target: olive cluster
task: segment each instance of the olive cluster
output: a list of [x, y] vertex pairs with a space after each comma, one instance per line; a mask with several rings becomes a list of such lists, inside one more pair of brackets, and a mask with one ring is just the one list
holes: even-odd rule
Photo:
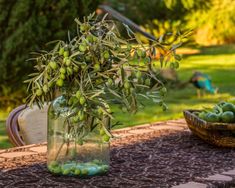
[[80, 164], [75, 162], [73, 162], [65, 163], [61, 164], [56, 161], [51, 161], [48, 167], [48, 168], [52, 173], [56, 174], [71, 175], [69, 176], [74, 175], [82, 177], [91, 176], [97, 174], [103, 174], [107, 172], [109, 168], [108, 165], [104, 164], [97, 159], [96, 159], [91, 162], [83, 163]]
[[[73, 109], [74, 113], [72, 117], [69, 117], [69, 123], [74, 124], [85, 122], [83, 125], [89, 124], [91, 117], [95, 117], [95, 125], [101, 126], [101, 133], [104, 141], [108, 141], [111, 135], [107, 129], [102, 125], [103, 117], [113, 118], [109, 102], [115, 99], [117, 103], [124, 107], [130, 112], [136, 112], [138, 108], [138, 102], [140, 97], [151, 99], [166, 109], [163, 100], [166, 90], [161, 82], [157, 79], [153, 69], [154, 64], [151, 57], [154, 48], [164, 48], [164, 53], [172, 56], [164, 59], [171, 59], [175, 57], [174, 49], [166, 51], [169, 47], [165, 48], [163, 44], [156, 42], [151, 46], [147, 47], [137, 41], [135, 37], [128, 39], [122, 39], [113, 21], [105, 20], [98, 21], [92, 16], [88, 16], [82, 23], [76, 18], [77, 28], [77, 35], [72, 38], [70, 36], [68, 42], [61, 41], [57, 41], [52, 51], [42, 51], [32, 60], [36, 60], [36, 73], [30, 74], [31, 78], [27, 80], [31, 93], [28, 98], [29, 105], [35, 102], [41, 106], [46, 101], [51, 101], [56, 90], [66, 94], [66, 105]], [[136, 45], [131, 45], [132, 40], [138, 43]]]
[[209, 109], [201, 111], [202, 112], [198, 113], [199, 118], [200, 118], [208, 122], [216, 122], [231, 123], [235, 123], [235, 105], [231, 103], [227, 102], [220, 102], [217, 104], [210, 110]]

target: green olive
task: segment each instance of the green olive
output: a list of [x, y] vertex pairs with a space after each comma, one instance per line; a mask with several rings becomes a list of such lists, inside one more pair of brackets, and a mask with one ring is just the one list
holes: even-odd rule
[[163, 97], [167, 92], [167, 89], [164, 87], [160, 89], [160, 93]]
[[110, 138], [111, 137], [106, 134], [102, 136], [103, 141], [105, 142], [109, 142]]
[[107, 86], [112, 86], [113, 84], [113, 80], [110, 78], [108, 78], [107, 84], [109, 85]]
[[63, 56], [66, 57], [64, 58], [69, 57], [69, 51], [64, 51]]
[[96, 63], [94, 66], [94, 71], [100, 71], [101, 67], [100, 68], [100, 64]]
[[59, 51], [59, 55], [63, 55], [64, 53], [64, 48], [60, 48]]
[[78, 114], [79, 120], [82, 121], [85, 119], [85, 115], [83, 111], [79, 111]]
[[125, 89], [129, 89], [130, 87], [130, 83], [127, 81], [125, 81], [124, 86]]
[[57, 68], [57, 66], [56, 62], [52, 61], [49, 63], [49, 66], [54, 70]]
[[100, 84], [103, 83], [103, 79], [99, 78], [97, 79], [95, 80], [97, 81], [95, 81], [98, 86]]
[[65, 82], [61, 79], [59, 79], [56, 81], [56, 85], [60, 87], [62, 87], [64, 83]]
[[103, 114], [103, 111], [101, 107], [99, 107], [97, 111], [99, 115]]
[[98, 39], [96, 36], [93, 36], [93, 42], [96, 42]]
[[86, 50], [86, 46], [84, 44], [80, 44], [79, 47], [79, 49], [81, 52], [85, 52]]
[[65, 63], [67, 65], [65, 66], [70, 66], [71, 64], [71, 60], [68, 58]]
[[80, 97], [79, 101], [81, 105], [84, 105], [86, 101], [85, 97], [81, 96], [83, 97]]
[[75, 95], [79, 100], [82, 95], [82, 92], [81, 94], [80, 90], [78, 90]]
[[63, 81], [65, 79], [65, 75], [64, 74], [60, 74], [60, 77]]
[[69, 57], [64, 57], [63, 59], [63, 63], [66, 64], [66, 62], [68, 58]]
[[88, 170], [86, 169], [81, 169], [81, 175], [85, 176], [88, 175]]
[[104, 172], [108, 171], [109, 167], [108, 165], [102, 165], [102, 168]]
[[52, 172], [56, 174], [62, 173], [61, 172], [61, 168], [60, 167], [56, 167], [52, 169], [54, 170]]
[[80, 27], [80, 31], [82, 32], [86, 30], [86, 28], [85, 24], [82, 24]]
[[73, 73], [73, 69], [69, 67], [67, 67], [67, 73], [68, 75], [72, 75]]
[[63, 169], [62, 172], [63, 175], [68, 175], [70, 173], [70, 169]]
[[145, 81], [145, 85], [150, 86], [151, 81], [149, 80], [151, 79], [146, 79]]
[[48, 87], [49, 86], [45, 85], [43, 87], [43, 92], [46, 93], [48, 92]]
[[92, 35], [88, 35], [86, 38], [88, 41], [92, 43], [93, 41], [93, 36]]
[[42, 94], [42, 90], [41, 89], [37, 89], [36, 92], [36, 93], [37, 96], [41, 96]]
[[142, 74], [141, 71], [137, 71], [136, 74], [136, 78], [141, 78]]
[[66, 69], [61, 67], [59, 71], [61, 72], [59, 73], [65, 74], [66, 73]]
[[105, 135], [106, 134], [103, 128], [101, 128], [99, 132], [101, 136], [102, 135]]
[[86, 61], [86, 62], [90, 62], [91, 60], [91, 56], [87, 56], [85, 57]]
[[109, 59], [110, 56], [108, 51], [105, 51], [103, 55], [105, 59]]
[[79, 68], [77, 67], [73, 67], [73, 71], [76, 72], [80, 71], [79, 70]]
[[78, 169], [75, 169], [74, 174], [76, 175], [80, 175], [81, 172], [80, 169], [76, 168]]
[[86, 69], [87, 65], [86, 64], [82, 64], [81, 66], [82, 70]]

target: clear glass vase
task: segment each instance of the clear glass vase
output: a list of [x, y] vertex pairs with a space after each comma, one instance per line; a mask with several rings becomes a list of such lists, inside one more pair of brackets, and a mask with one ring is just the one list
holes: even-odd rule
[[70, 119], [74, 118], [73, 114], [75, 113], [69, 106], [65, 96], [60, 96], [52, 102], [48, 110], [48, 142], [47, 165], [49, 171], [55, 174], [64, 175], [69, 175], [83, 177], [98, 175], [104, 174], [108, 172], [109, 168], [109, 142], [107, 138], [104, 130], [102, 130], [102, 126], [109, 127], [110, 120], [107, 116], [103, 116], [102, 119], [103, 124], [102, 125], [97, 124], [94, 117], [88, 117], [83, 121], [79, 121], [75, 123]]

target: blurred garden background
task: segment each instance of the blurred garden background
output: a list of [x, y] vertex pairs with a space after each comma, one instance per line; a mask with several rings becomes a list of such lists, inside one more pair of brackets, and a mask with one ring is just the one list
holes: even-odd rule
[[[183, 118], [182, 111], [185, 109], [201, 108], [215, 103], [222, 100], [232, 100], [235, 95], [235, 21], [234, 13], [235, 11], [235, 1], [231, 0], [153, 0], [149, 1], [143, 0], [75, 0], [71, 1], [65, 0], [14, 0], [10, 1], [6, 0], [0, 0], [0, 72], [0, 148], [4, 148], [11, 147], [5, 129], [5, 121], [10, 111], [19, 105], [25, 103], [26, 91], [26, 86], [23, 82], [32, 70], [34, 65], [27, 61], [30, 57], [30, 52], [48, 48], [47, 42], [58, 39], [66, 40], [68, 35], [68, 30], [72, 33], [76, 31], [74, 18], [80, 18], [97, 10], [98, 6], [102, 4], [106, 4], [132, 20], [144, 30], [152, 34], [157, 38], [166, 33], [175, 33], [189, 30], [193, 30], [193, 34], [177, 52], [183, 57], [180, 66], [176, 71], [178, 79], [166, 84], [168, 91], [166, 98], [166, 102], [168, 106], [168, 110], [163, 113], [162, 109], [151, 101], [143, 101], [145, 108], [141, 109], [137, 114], [128, 116], [114, 105], [113, 109], [116, 113], [117, 120], [124, 123], [117, 128], [164, 120]], [[217, 94], [206, 93], [203, 97], [199, 98], [196, 93], [196, 88], [191, 84], [181, 84], [187, 82], [192, 76], [194, 71], [200, 71], [207, 74], [211, 77], [213, 84], [220, 89]], [[137, 35], [144, 43], [148, 43], [147, 39], [139, 34]]]

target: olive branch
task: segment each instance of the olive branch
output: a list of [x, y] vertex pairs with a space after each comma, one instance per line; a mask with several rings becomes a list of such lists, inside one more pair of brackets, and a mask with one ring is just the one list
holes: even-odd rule
[[[183, 35], [178, 35], [177, 39], [171, 44], [164, 43], [163, 36], [156, 41], [152, 41], [152, 45], [148, 46], [141, 43], [141, 42], [127, 26], [129, 39], [123, 39], [118, 30], [114, 21], [103, 19], [99, 21], [93, 13], [81, 21], [75, 18], [77, 26], [77, 33], [72, 39], [69, 35], [69, 42], [59, 40], [51, 42], [55, 47], [50, 51], [43, 51], [31, 54], [34, 56], [29, 60], [36, 62], [35, 69], [35, 73], [29, 74], [29, 79], [25, 81], [28, 85], [29, 96], [26, 98], [30, 107], [34, 102], [41, 108], [45, 102], [49, 102], [55, 98], [56, 93], [63, 93], [66, 97], [66, 105], [72, 109], [73, 113], [69, 118], [69, 123], [72, 126], [77, 123], [87, 126], [93, 126], [88, 122], [91, 116], [98, 122], [94, 125], [102, 124], [102, 117], [108, 117], [113, 119], [113, 114], [110, 107], [110, 103], [114, 102], [125, 108], [130, 112], [135, 113], [140, 105], [141, 98], [151, 99], [165, 110], [166, 106], [163, 100], [167, 90], [158, 78], [158, 70], [156, 65], [159, 61], [160, 68], [168, 63], [174, 67], [178, 67], [180, 57], [174, 52], [182, 43]], [[113, 136], [105, 126], [101, 126], [109, 137]], [[56, 118], [57, 114], [51, 114]], [[90, 131], [94, 128], [90, 127]]]

